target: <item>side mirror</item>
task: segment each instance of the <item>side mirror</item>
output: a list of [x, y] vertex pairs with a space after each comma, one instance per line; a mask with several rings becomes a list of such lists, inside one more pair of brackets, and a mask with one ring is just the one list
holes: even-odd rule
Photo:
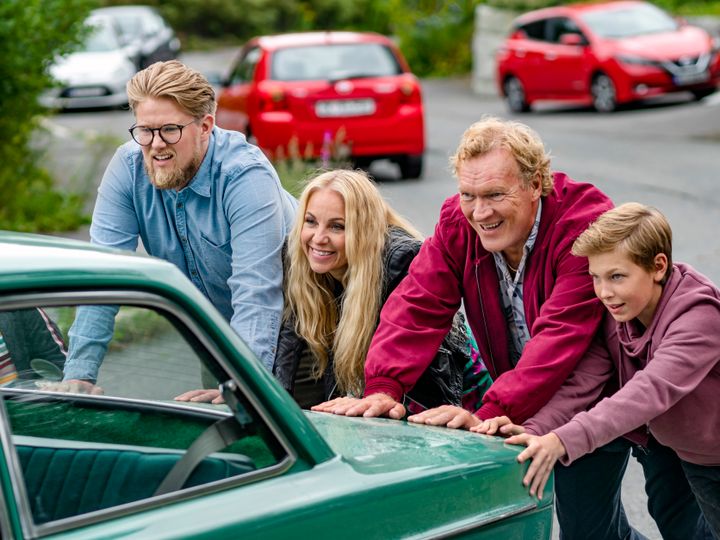
[[561, 35], [559, 40], [561, 44], [565, 45], [578, 46], [582, 46], [587, 45], [587, 41], [582, 35], [575, 33], [567, 33]]

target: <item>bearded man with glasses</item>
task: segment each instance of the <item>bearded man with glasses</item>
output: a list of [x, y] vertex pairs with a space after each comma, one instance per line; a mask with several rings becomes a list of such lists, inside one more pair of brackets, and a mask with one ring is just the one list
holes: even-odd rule
[[[275, 171], [261, 150], [247, 142], [242, 133], [223, 130], [215, 126], [215, 92], [205, 77], [177, 61], [156, 63], [136, 74], [127, 85], [128, 100], [136, 121], [129, 131], [132, 139], [118, 149], [107, 168], [100, 186], [90, 229], [91, 241], [95, 244], [132, 251], [136, 250], [140, 238], [147, 253], [167, 260], [178, 266], [227, 319], [235, 330], [268, 369], [272, 368], [283, 306], [281, 257], [283, 241], [293, 221], [297, 203], [282, 187]], [[63, 378], [88, 392], [100, 392], [95, 385], [107, 345], [112, 335], [116, 308], [109, 306], [86, 306], [79, 309], [69, 333], [70, 345]]]

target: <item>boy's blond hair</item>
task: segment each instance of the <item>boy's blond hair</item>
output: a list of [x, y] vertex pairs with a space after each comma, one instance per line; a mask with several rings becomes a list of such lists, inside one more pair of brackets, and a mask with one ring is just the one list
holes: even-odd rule
[[504, 120], [491, 116], [487, 116], [471, 125], [464, 133], [455, 154], [450, 157], [450, 164], [456, 176], [460, 166], [463, 162], [476, 157], [484, 155], [496, 149], [504, 149], [509, 151], [517, 162], [522, 178], [524, 188], [529, 188], [535, 178], [539, 177], [543, 197], [551, 194], [553, 187], [553, 176], [550, 166], [550, 156], [545, 150], [543, 143], [538, 134], [527, 125], [517, 122]]
[[213, 88], [205, 77], [196, 71], [175, 60], [164, 62], [157, 62], [137, 73], [133, 77], [127, 84], [127, 93], [130, 108], [135, 111], [138, 104], [147, 99], [168, 98], [172, 99], [187, 113], [197, 119], [203, 118], [207, 114], [214, 115], [216, 108], [215, 93]]
[[602, 214], [577, 238], [572, 247], [572, 254], [576, 256], [589, 256], [621, 249], [626, 253], [632, 262], [649, 271], [655, 270], [655, 259], [658, 254], [665, 254], [668, 260], [668, 268], [662, 281], [663, 285], [672, 269], [672, 230], [665, 216], [655, 208], [631, 201]]

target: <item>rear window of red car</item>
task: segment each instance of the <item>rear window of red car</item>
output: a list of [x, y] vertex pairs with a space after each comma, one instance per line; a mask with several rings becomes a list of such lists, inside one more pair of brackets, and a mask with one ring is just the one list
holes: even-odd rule
[[306, 46], [281, 49], [273, 53], [271, 68], [271, 79], [279, 81], [322, 80], [336, 80], [346, 78], [381, 77], [402, 74], [402, 69], [391, 49], [383, 45], [374, 43], [364, 44], [345, 44]]

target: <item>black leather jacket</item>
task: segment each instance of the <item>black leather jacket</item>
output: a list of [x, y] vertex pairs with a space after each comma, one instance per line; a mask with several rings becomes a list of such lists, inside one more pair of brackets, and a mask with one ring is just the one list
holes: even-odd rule
[[[470, 357], [467, 351], [467, 336], [462, 315], [458, 314], [455, 318], [452, 329], [443, 342], [433, 362], [406, 397], [428, 408], [446, 404], [461, 405], [462, 391], [463, 370]], [[384, 283], [381, 301], [384, 304], [388, 297], [406, 275], [410, 264], [419, 251], [422, 242], [411, 236], [404, 230], [396, 227], [390, 227], [383, 255], [384, 267]], [[280, 331], [273, 373], [283, 387], [292, 394], [300, 360], [308, 345], [294, 330], [294, 320], [285, 320]], [[330, 350], [328, 367], [322, 377], [325, 400], [335, 397], [336, 384], [332, 366], [332, 358]], [[337, 296], [343, 291], [338, 287]]]

